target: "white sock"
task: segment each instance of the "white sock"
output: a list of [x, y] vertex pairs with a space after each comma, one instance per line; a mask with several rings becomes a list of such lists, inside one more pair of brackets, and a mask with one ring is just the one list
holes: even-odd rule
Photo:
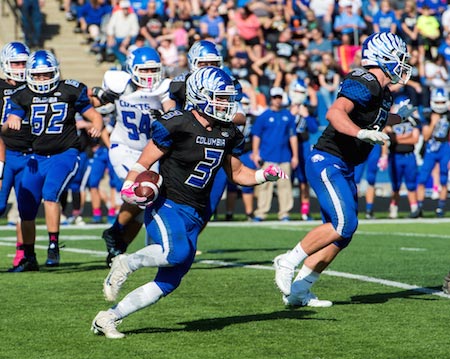
[[145, 247], [141, 249], [130, 255], [127, 259], [130, 270], [133, 271], [143, 267], [153, 267], [166, 266], [169, 264], [167, 260], [167, 253], [164, 252], [162, 246], [158, 244], [154, 244]]
[[116, 314], [117, 319], [121, 319], [139, 310], [149, 306], [155, 303], [163, 296], [163, 292], [155, 282], [150, 282], [134, 290], [127, 295], [114, 307], [109, 310]]
[[296, 267], [308, 257], [308, 256], [303, 249], [300, 242], [286, 255], [285, 259], [289, 262]]
[[319, 279], [320, 273], [314, 271], [310, 268], [305, 265], [303, 265], [293, 282], [291, 288], [291, 295], [299, 295], [308, 291], [309, 291], [313, 284]]

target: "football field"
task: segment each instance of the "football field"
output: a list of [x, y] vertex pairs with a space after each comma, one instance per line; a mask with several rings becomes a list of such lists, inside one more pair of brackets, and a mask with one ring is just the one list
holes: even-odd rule
[[[12, 227], [0, 226], [0, 359], [75, 359], [142, 358], [193, 359], [228, 358], [369, 359], [414, 359], [450, 358], [450, 351], [446, 345], [450, 334], [450, 297], [441, 291], [443, 278], [450, 269], [450, 218], [443, 219], [362, 221], [349, 247], [339, 255], [313, 288], [317, 297], [334, 301], [332, 308], [285, 308], [274, 282], [273, 257], [292, 248], [317, 222], [211, 222], [199, 238], [200, 255], [178, 289], [155, 305], [133, 314], [117, 327], [127, 335], [123, 340], [109, 340], [90, 331], [91, 321], [98, 312], [109, 307], [102, 294], [102, 282], [108, 271], [105, 265], [105, 247], [100, 235], [107, 225], [66, 226], [61, 228], [61, 266], [47, 269], [44, 265], [48, 241], [45, 226], [38, 226], [37, 255], [42, 271], [14, 274], [5, 272], [11, 263], [15, 244], [15, 232]], [[144, 268], [132, 274], [122, 289], [120, 296], [153, 279], [155, 268]], [[143, 232], [128, 250], [133, 251], [143, 246]]]

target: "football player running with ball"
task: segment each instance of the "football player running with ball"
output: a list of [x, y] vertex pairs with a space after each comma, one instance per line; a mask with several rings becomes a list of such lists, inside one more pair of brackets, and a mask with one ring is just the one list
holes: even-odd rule
[[256, 171], [244, 166], [238, 158], [242, 151], [243, 135], [232, 122], [237, 107], [236, 98], [237, 92], [230, 77], [221, 69], [213, 67], [204, 67], [194, 72], [186, 81], [186, 93], [188, 102], [192, 105], [192, 110], [174, 110], [163, 115], [161, 119], [152, 124], [153, 137], [129, 172], [121, 192], [125, 202], [143, 205], [146, 197], [138, 197], [134, 191], [136, 177], [160, 160], [160, 173], [164, 178], [158, 198], [149, 203], [145, 211], [145, 224], [147, 232], [152, 237], [152, 243], [130, 255], [122, 254], [113, 259], [111, 269], [104, 282], [103, 290], [107, 301], [116, 301], [121, 287], [131, 273], [143, 267], [159, 267], [155, 279], [135, 289], [107, 311], [100, 311], [92, 322], [92, 331], [112, 339], [125, 337], [115, 328], [118, 321], [139, 310], [154, 304], [175, 290], [193, 263], [196, 251], [198, 235], [208, 220], [208, 205], [212, 184], [219, 168], [223, 167], [232, 181], [241, 185], [250, 186], [287, 177], [279, 167], [272, 166], [264, 170], [260, 169]]
[[[337, 98], [328, 111], [326, 117], [330, 123], [319, 139], [306, 163], [306, 171], [308, 180], [316, 194], [321, 207], [323, 223], [309, 232], [291, 251], [277, 256], [274, 260], [276, 284], [283, 294], [283, 303], [293, 306], [330, 307], [333, 302], [319, 299], [310, 291], [311, 286], [319, 279], [320, 274], [350, 242], [358, 226], [358, 216], [357, 189], [354, 177], [354, 167], [366, 160], [374, 144], [382, 144], [390, 138], [381, 131], [389, 121], [405, 121], [415, 109], [400, 108], [396, 115], [388, 114], [393, 101], [388, 85], [392, 83], [406, 84], [410, 76], [411, 68], [407, 63], [409, 56], [405, 42], [397, 35], [387, 32], [371, 34], [364, 42], [362, 48], [362, 68], [355, 69], [346, 76], [341, 84]], [[293, 282], [294, 271], [302, 261], [303, 265]]]

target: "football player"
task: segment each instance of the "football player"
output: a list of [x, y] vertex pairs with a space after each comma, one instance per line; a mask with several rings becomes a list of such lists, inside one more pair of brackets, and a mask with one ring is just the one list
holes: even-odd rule
[[[407, 195], [410, 207], [410, 218], [415, 218], [419, 217], [420, 213], [418, 205], [416, 189], [417, 189], [417, 176], [418, 170], [415, 153], [414, 154], [415, 145], [419, 142], [420, 130], [416, 127], [417, 123], [411, 116], [410, 120], [390, 126], [386, 126], [384, 130], [390, 137], [389, 146], [387, 144], [383, 146], [383, 151], [382, 160], [387, 158], [388, 163], [381, 162], [380, 167], [388, 167], [392, 190], [391, 200], [389, 208], [389, 218], [394, 219], [398, 217], [398, 203], [400, 199], [400, 188], [403, 180], [407, 189]], [[409, 98], [398, 97], [391, 111], [396, 114], [397, 109], [405, 104], [409, 104]]]
[[422, 133], [426, 146], [422, 165], [419, 172], [417, 194], [419, 206], [421, 210], [425, 195], [425, 185], [435, 165], [439, 164], [440, 182], [441, 187], [437, 207], [435, 211], [437, 217], [443, 217], [444, 213], [447, 196], [447, 188], [450, 154], [450, 146], [449, 142], [450, 126], [449, 112], [450, 106], [449, 94], [445, 88], [436, 88], [432, 90], [430, 102], [432, 112], [430, 118], [429, 123], [424, 124], [422, 128]]
[[[157, 51], [149, 47], [143, 47], [135, 50], [127, 57], [126, 67], [127, 71], [107, 71], [104, 76], [102, 88], [93, 88], [94, 105], [110, 106], [111, 111], [115, 110], [115, 124], [110, 136], [109, 158], [115, 172], [122, 183], [128, 171], [137, 160], [146, 144], [151, 138], [151, 124], [161, 113], [169, 110], [171, 106], [168, 93], [170, 80], [163, 77], [161, 60]], [[142, 211], [138, 206], [123, 203], [113, 226], [104, 231], [103, 236], [106, 242], [108, 252], [107, 263], [109, 265], [112, 257], [125, 251], [129, 243], [135, 238], [142, 226], [143, 220], [141, 215]], [[158, 171], [158, 166], [156, 162], [151, 170]], [[99, 207], [93, 211], [101, 211]]]
[[28, 130], [27, 135], [31, 137], [33, 153], [24, 170], [18, 196], [18, 205], [23, 235], [24, 257], [13, 272], [19, 272], [39, 270], [34, 247], [36, 238], [35, 220], [42, 198], [44, 202], [45, 216], [49, 239], [46, 266], [58, 266], [60, 262], [59, 244], [60, 212], [60, 196], [75, 173], [79, 164], [79, 153], [80, 141], [77, 133], [75, 116], [77, 112], [92, 123], [88, 131], [91, 137], [99, 137], [103, 126], [102, 116], [91, 106], [85, 85], [75, 80], [60, 80], [60, 66], [54, 54], [45, 50], [38, 50], [30, 55], [26, 64], [26, 84], [11, 96], [11, 109], [2, 129], [3, 133], [21, 131], [26, 123]]
[[[211, 66], [220, 68], [226, 71], [231, 77], [237, 92], [236, 100], [239, 102], [242, 97], [242, 88], [238, 80], [231, 76], [229, 71], [223, 67], [223, 58], [218, 48], [213, 42], [206, 40], [199, 40], [192, 45], [187, 54], [189, 71], [182, 74], [171, 81], [169, 90], [172, 101], [172, 108], [183, 109], [186, 107], [186, 81], [192, 72], [202, 67]], [[216, 211], [216, 209], [221, 199], [227, 183], [226, 173], [222, 169], [217, 175], [211, 193], [209, 210], [212, 216]], [[234, 114], [233, 122], [238, 125], [244, 125], [246, 121], [246, 116], [242, 108], [242, 106], [238, 105], [238, 111]]]
[[[1, 185], [0, 194], [0, 216], [6, 212], [8, 198], [13, 186], [17, 197], [22, 174], [30, 155], [32, 146], [30, 132], [28, 123], [24, 123], [23, 127], [19, 132], [2, 134], [0, 141], [3, 145], [3, 149], [6, 153], [1, 153], [0, 168], [0, 181]], [[0, 102], [1, 114], [0, 124], [3, 125], [11, 105], [11, 97], [17, 89], [25, 83], [25, 66], [30, 53], [29, 48], [24, 44], [20, 42], [10, 42], [3, 46], [0, 56], [0, 61], [3, 73], [7, 79], [0, 79], [0, 89], [1, 93]], [[16, 223], [17, 236], [16, 251], [11, 270], [18, 266], [24, 255], [23, 250], [23, 242], [20, 221]]]
[[100, 311], [92, 322], [92, 331], [112, 339], [123, 338], [125, 335], [116, 329], [118, 321], [139, 310], [154, 304], [177, 288], [193, 263], [196, 251], [198, 235], [209, 219], [208, 206], [212, 183], [219, 168], [224, 167], [229, 177], [238, 184], [250, 186], [269, 181], [275, 181], [286, 176], [279, 167], [272, 166], [264, 170], [253, 170], [245, 167], [238, 158], [243, 141], [243, 135], [232, 122], [237, 107], [236, 98], [237, 92], [230, 77], [222, 69], [211, 67], [204, 67], [191, 74], [186, 82], [187, 100], [192, 106], [191, 110], [174, 110], [163, 115], [160, 120], [153, 122], [152, 127], [153, 137], [144, 149], [137, 162], [131, 167], [121, 192], [123, 200], [130, 203], [143, 203], [145, 199], [134, 194], [135, 180], [138, 174], [152, 167], [155, 163], [160, 162], [160, 172], [164, 179], [159, 197], [145, 209], [145, 224], [147, 232], [152, 236], [153, 242], [145, 247], [130, 255], [123, 254], [114, 258], [111, 269], [104, 282], [104, 293], [107, 301], [116, 301], [121, 287], [131, 273], [143, 267], [159, 267], [155, 279], [132, 291], [123, 299], [107, 311]]
[[[389, 120], [406, 120], [411, 113], [408, 108], [400, 108], [397, 115], [389, 115], [393, 100], [388, 86], [392, 83], [406, 84], [411, 74], [411, 67], [407, 63], [409, 56], [405, 42], [397, 35], [387, 32], [371, 34], [362, 45], [362, 68], [352, 70], [343, 80], [337, 98], [326, 114], [329, 124], [314, 147], [306, 164], [306, 172], [309, 183], [315, 192], [321, 207], [323, 223], [309, 232], [292, 250], [275, 258], [274, 262], [276, 283], [283, 295], [283, 302], [287, 305], [295, 306], [328, 307], [332, 305], [331, 301], [318, 299], [311, 291], [311, 287], [319, 278], [320, 274], [350, 242], [358, 226], [358, 216], [357, 189], [354, 177], [354, 167], [366, 160], [374, 144], [382, 144], [390, 138], [382, 131]], [[293, 283], [295, 269], [303, 261], [303, 265]]]

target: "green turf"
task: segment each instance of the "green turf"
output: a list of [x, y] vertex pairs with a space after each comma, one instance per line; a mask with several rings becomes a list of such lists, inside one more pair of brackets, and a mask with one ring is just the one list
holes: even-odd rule
[[[444, 277], [450, 268], [450, 225], [448, 221], [400, 221], [393, 223], [378, 221], [361, 224], [351, 244], [335, 261], [314, 287], [314, 291], [319, 297], [332, 300], [335, 304], [332, 308], [314, 308], [286, 309], [274, 284], [271, 262], [276, 255], [292, 247], [314, 225], [278, 224], [248, 225], [244, 223], [228, 226], [215, 223], [202, 233], [198, 244], [202, 253], [178, 289], [155, 305], [127, 317], [118, 328], [127, 335], [126, 339], [113, 341], [90, 333], [90, 324], [97, 311], [109, 308], [101, 293], [102, 282], [107, 272], [104, 265], [104, 242], [99, 238], [103, 228], [62, 228], [61, 240], [66, 245], [62, 252], [62, 263], [59, 268], [47, 269], [42, 265], [45, 261], [45, 249], [37, 249], [41, 272], [15, 274], [5, 273], [12, 260], [14, 231], [0, 230], [0, 359], [26, 359], [184, 358], [219, 358], [396, 359], [413, 359], [448, 358], [447, 340], [449, 332], [449, 298], [394, 286], [340, 277], [341, 273], [361, 275], [439, 291]], [[148, 268], [134, 273], [124, 285], [121, 297], [130, 290], [152, 279], [156, 269]], [[46, 247], [46, 233], [42, 229], [38, 231], [38, 245]], [[143, 242], [142, 238], [133, 244], [132, 250], [140, 248]], [[87, 253], [74, 253], [74, 249], [85, 249]]]

